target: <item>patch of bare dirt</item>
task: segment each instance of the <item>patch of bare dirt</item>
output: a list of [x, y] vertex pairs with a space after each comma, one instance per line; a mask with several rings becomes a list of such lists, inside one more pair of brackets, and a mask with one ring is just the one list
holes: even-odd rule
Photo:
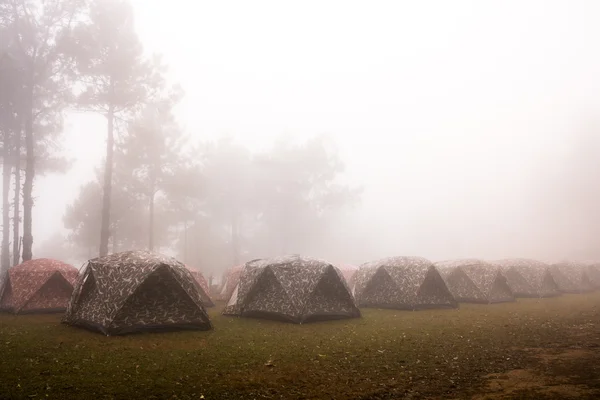
[[534, 370], [524, 369], [516, 369], [503, 374], [491, 374], [484, 377], [489, 380], [486, 386], [482, 388], [484, 393], [473, 397], [474, 400], [485, 400], [510, 399], [522, 397], [541, 398], [582, 398], [594, 394], [587, 386], [569, 384], [567, 378], [553, 377], [540, 374]]
[[545, 363], [559, 362], [570, 361], [579, 361], [588, 358], [592, 358], [595, 354], [590, 350], [573, 348], [558, 352], [554, 351], [544, 351], [543, 349], [539, 349], [536, 355], [536, 358]]
[[482, 393], [473, 397], [474, 400], [490, 400], [520, 398], [557, 399], [570, 399], [595, 398], [600, 397], [600, 391], [598, 387], [600, 383], [600, 379], [591, 380], [588, 375], [584, 381], [582, 377], [582, 371], [589, 370], [589, 362], [596, 362], [599, 356], [597, 351], [586, 349], [566, 349], [562, 351], [551, 349], [527, 348], [527, 352], [532, 353], [540, 363], [533, 368], [527, 369], [516, 369], [503, 373], [490, 374], [482, 377], [488, 381], [482, 388]]

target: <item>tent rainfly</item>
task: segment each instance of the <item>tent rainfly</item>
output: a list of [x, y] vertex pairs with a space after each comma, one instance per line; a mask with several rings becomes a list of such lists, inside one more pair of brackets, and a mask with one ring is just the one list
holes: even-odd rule
[[551, 274], [558, 287], [559, 291], [566, 293], [582, 293], [591, 291], [594, 289], [589, 275], [588, 274], [588, 269], [584, 264], [575, 262], [564, 261], [559, 263], [553, 264], [550, 267]]
[[458, 305], [442, 278], [431, 261], [420, 257], [389, 257], [361, 265], [354, 278], [353, 294], [359, 307], [371, 307], [413, 310], [433, 308], [456, 308]]
[[184, 329], [197, 330], [210, 330], [212, 326], [203, 304], [200, 287], [186, 267], [173, 258], [145, 251], [127, 251], [89, 260], [78, 280], [63, 320], [66, 324], [80, 326], [109, 335], [116, 335], [142, 331], [163, 331]]
[[268, 259], [251, 261], [245, 264], [240, 277], [239, 282], [223, 312], [224, 315], [273, 319], [297, 323], [302, 323], [326, 320], [360, 317], [360, 312], [356, 306], [348, 287], [337, 268], [326, 262], [314, 259], [294, 255]]
[[8, 270], [3, 279], [3, 284], [0, 288], [0, 310], [17, 314], [30, 313], [39, 313], [62, 312], [66, 309], [79, 273], [75, 267], [60, 261], [45, 258], [41, 258], [24, 262]]
[[214, 307], [215, 305], [210, 296], [209, 286], [207, 281], [203, 275], [200, 271], [186, 266], [186, 267], [190, 272], [196, 281], [200, 286], [201, 290], [200, 293], [203, 303], [204, 307]]
[[494, 303], [514, 301], [514, 295], [508, 284], [507, 280], [502, 274], [499, 267], [478, 259], [458, 259], [460, 260], [444, 261], [435, 264], [447, 285], [450, 291], [458, 302], [481, 303]]
[[516, 297], [550, 297], [560, 295], [557, 285], [553, 278], [548, 265], [540, 261], [522, 258], [515, 258], [513, 259], [505, 259], [494, 262], [495, 265], [499, 266], [506, 279], [509, 286]]

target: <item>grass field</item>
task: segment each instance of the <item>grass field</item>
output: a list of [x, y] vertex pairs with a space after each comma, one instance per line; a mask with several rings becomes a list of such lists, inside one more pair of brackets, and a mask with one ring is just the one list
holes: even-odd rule
[[301, 325], [220, 316], [221, 304], [210, 310], [215, 330], [208, 332], [176, 332], [109, 337], [60, 324], [60, 315], [26, 316], [0, 315], [0, 399], [321, 399], [464, 398], [486, 399], [513, 398], [549, 399], [582, 398], [600, 398], [600, 292], [581, 295], [569, 295], [548, 299], [520, 299], [514, 303], [487, 305], [462, 304], [458, 310], [401, 311], [362, 309], [363, 318]]

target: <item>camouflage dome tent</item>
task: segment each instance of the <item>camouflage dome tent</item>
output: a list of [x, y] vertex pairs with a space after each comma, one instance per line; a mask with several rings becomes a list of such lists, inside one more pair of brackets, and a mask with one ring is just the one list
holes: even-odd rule
[[600, 263], [596, 260], [586, 260], [584, 261], [578, 261], [577, 263], [583, 266], [586, 273], [589, 278], [590, 283], [593, 289], [600, 289]]
[[28, 261], [9, 269], [3, 279], [3, 284], [0, 288], [0, 310], [11, 312], [17, 314], [32, 313], [62, 312], [66, 309], [79, 273], [76, 268], [68, 264], [52, 259], [41, 258]]
[[420, 257], [390, 257], [361, 265], [354, 277], [353, 293], [359, 307], [370, 307], [400, 309], [412, 310], [434, 308], [457, 308], [457, 303], [438, 272], [431, 261]]
[[193, 269], [186, 265], [186, 267], [190, 272], [194, 278], [198, 283], [202, 289], [200, 293], [202, 298], [203, 304], [206, 307], [214, 307], [215, 305], [210, 296], [209, 286], [207, 281], [203, 275], [199, 270]]
[[435, 265], [446, 283], [448, 288], [458, 302], [483, 303], [494, 303], [514, 301], [514, 296], [508, 284], [507, 280], [502, 274], [499, 267], [493, 265], [482, 260], [474, 259], [461, 259], [459, 260], [438, 262]]
[[79, 326], [98, 331], [106, 335], [114, 335], [142, 331], [158, 331], [183, 329], [206, 330], [213, 328], [202, 302], [201, 288], [185, 266], [173, 258], [145, 251], [129, 251], [89, 260], [77, 284], [63, 320], [66, 324]]
[[243, 265], [239, 265], [231, 268], [225, 272], [221, 289], [218, 300], [228, 301], [238, 284], [243, 267]]
[[587, 268], [587, 273], [590, 279], [590, 282], [592, 286], [596, 289], [600, 289], [600, 264], [592, 264], [594, 265], [589, 265]]
[[582, 293], [591, 291], [594, 289], [587, 270], [586, 266], [580, 263], [565, 261], [559, 263], [553, 264], [550, 267], [551, 274], [558, 287], [559, 291], [566, 293]]
[[360, 317], [360, 313], [339, 270], [326, 262], [294, 255], [271, 259], [249, 261], [243, 268], [239, 282], [222, 314], [229, 315], [282, 320], [295, 323], [301, 323], [325, 320]]
[[515, 297], [550, 297], [560, 295], [557, 284], [552, 277], [548, 265], [540, 261], [520, 258], [513, 259], [505, 259], [494, 262], [495, 265], [499, 266], [508, 283]]

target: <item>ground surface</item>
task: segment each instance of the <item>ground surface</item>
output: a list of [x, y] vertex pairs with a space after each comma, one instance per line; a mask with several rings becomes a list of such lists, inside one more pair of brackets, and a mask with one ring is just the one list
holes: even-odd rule
[[458, 310], [435, 310], [412, 312], [364, 309], [360, 319], [300, 325], [219, 316], [220, 305], [210, 310], [215, 328], [212, 332], [186, 332], [131, 335], [123, 337], [109, 337], [60, 324], [60, 315], [20, 316], [0, 315], [0, 399], [318, 399], [393, 399], [397, 398], [502, 399], [539, 399], [600, 398], [600, 292], [582, 295], [567, 295], [551, 299], [520, 299], [514, 303], [491, 305], [462, 304]]

